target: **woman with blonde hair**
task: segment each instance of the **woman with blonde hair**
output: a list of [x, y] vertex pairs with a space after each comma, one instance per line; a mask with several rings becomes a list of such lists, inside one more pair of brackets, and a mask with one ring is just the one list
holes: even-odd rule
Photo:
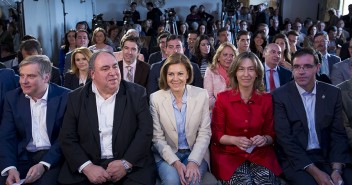
[[227, 74], [227, 71], [234, 59], [236, 54], [236, 49], [234, 45], [229, 42], [225, 42], [220, 45], [215, 54], [213, 58], [212, 62], [207, 68], [205, 72], [204, 79], [204, 88], [208, 91], [209, 101], [209, 109], [212, 110], [218, 93], [230, 87], [230, 80]]
[[88, 49], [84, 47], [79, 47], [81, 48], [76, 48], [73, 52], [71, 56], [71, 70], [69, 71], [65, 74], [64, 83], [64, 87], [68, 88], [72, 90], [84, 85], [89, 81], [90, 81], [89, 68], [89, 60], [92, 56], [92, 52]]

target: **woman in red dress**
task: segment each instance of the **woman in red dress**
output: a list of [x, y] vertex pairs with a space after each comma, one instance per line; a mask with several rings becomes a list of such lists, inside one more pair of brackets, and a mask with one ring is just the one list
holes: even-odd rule
[[240, 54], [230, 66], [228, 72], [232, 88], [218, 94], [213, 111], [212, 120], [211, 163], [212, 169], [212, 173], [225, 184], [280, 184], [278, 177], [282, 171], [278, 163], [276, 155], [273, 148], [273, 143], [275, 136], [273, 125], [273, 106], [271, 94], [265, 93], [263, 81], [263, 67], [257, 56], [251, 52], [245, 52]]

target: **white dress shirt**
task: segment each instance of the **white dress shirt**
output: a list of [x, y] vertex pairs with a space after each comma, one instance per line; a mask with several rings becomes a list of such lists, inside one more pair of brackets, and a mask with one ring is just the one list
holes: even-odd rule
[[[109, 98], [105, 100], [100, 94], [93, 81], [92, 86], [92, 90], [94, 94], [95, 92], [97, 110], [99, 129], [100, 142], [101, 154], [101, 159], [108, 159], [113, 158], [112, 143], [112, 132], [113, 128], [114, 114], [116, 95], [118, 91], [118, 90], [110, 97]], [[84, 167], [85, 167], [91, 163], [91, 161], [86, 161], [83, 165], [82, 164], [78, 170], [81, 173]]]

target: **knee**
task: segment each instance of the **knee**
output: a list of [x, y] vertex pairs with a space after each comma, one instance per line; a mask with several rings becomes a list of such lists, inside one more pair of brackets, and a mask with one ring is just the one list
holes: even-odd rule
[[177, 185], [181, 184], [179, 176], [176, 172], [176, 174], [172, 173], [167, 174], [166, 176], [160, 177], [161, 183], [161, 185]]

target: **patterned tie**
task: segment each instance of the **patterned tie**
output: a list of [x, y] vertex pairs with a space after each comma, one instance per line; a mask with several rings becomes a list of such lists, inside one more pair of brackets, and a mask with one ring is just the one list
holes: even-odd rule
[[129, 82], [133, 82], [132, 66], [126, 66], [126, 67], [128, 71], [127, 75], [127, 79]]
[[273, 73], [274, 75], [274, 70], [272, 69], [270, 69], [270, 75], [269, 79], [270, 87], [270, 92], [274, 91], [276, 89], [274, 79]]

